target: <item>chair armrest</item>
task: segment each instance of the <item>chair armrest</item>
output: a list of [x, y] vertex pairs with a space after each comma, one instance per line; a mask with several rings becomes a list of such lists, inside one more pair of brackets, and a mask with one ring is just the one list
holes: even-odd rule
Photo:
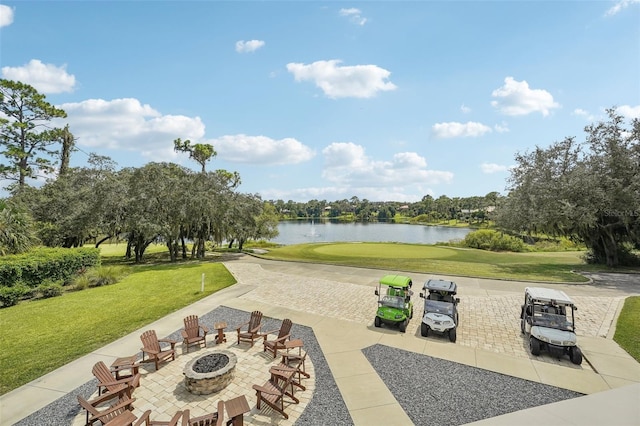
[[99, 383], [99, 386], [105, 386], [103, 387], [117, 385], [123, 384], [121, 385], [128, 385], [136, 379], [135, 374], [134, 376], [112, 381], [110, 382], [105, 382]]
[[238, 331], [236, 332], [240, 332], [240, 329], [249, 324], [251, 322], [246, 322], [241, 324], [235, 328]]
[[130, 398], [132, 399], [127, 399], [123, 400], [119, 403], [102, 411], [98, 414], [95, 416], [99, 419], [103, 418], [104, 416], [121, 409], [131, 405], [136, 399], [134, 398]]
[[175, 346], [178, 342], [174, 340], [165, 338], [163, 339], [158, 339], [158, 342], [161, 343], [166, 343], [170, 344], [172, 349], [174, 349]]
[[204, 326], [205, 325], [200, 325], [200, 327], [203, 331], [204, 333], [208, 333], [209, 331], [208, 327]]
[[124, 388], [117, 392], [108, 393], [110, 392], [104, 393], [102, 395], [90, 400], [91, 401], [87, 401], [91, 406], [95, 407], [104, 403], [105, 402], [115, 398], [118, 398], [125, 394], [125, 392], [127, 388], [123, 387]]
[[146, 410], [143, 414], [134, 424], [133, 422], [133, 426], [139, 426], [144, 424], [148, 426], [150, 425], [150, 418], [151, 410]]
[[258, 326], [251, 330], [249, 330], [249, 332], [254, 333], [256, 333], [261, 330], [262, 326], [262, 324], [259, 324]]
[[273, 330], [265, 332], [263, 332], [263, 333], [265, 337], [269, 334], [273, 334], [279, 332], [279, 329], [275, 330]]
[[183, 338], [188, 338], [188, 335], [186, 331], [185, 330], [181, 330], [181, 334]]
[[282, 395], [282, 392], [277, 392], [259, 385], [253, 385], [252, 388], [257, 391], [259, 392], [268, 394], [273, 395]]
[[145, 353], [156, 355], [160, 353], [160, 352], [153, 349], [143, 347], [142, 349], [141, 347], [141, 351]]
[[286, 335], [281, 337], [274, 340], [276, 342], [281, 342], [285, 341], [290, 338], [290, 334], [288, 334]]
[[[278, 365], [277, 366], [273, 366], [272, 365], [271, 370], [283, 371], [288, 372], [290, 373], [291, 372], [297, 371], [297, 369], [292, 367]], [[279, 373], [278, 375], [280, 376]]]

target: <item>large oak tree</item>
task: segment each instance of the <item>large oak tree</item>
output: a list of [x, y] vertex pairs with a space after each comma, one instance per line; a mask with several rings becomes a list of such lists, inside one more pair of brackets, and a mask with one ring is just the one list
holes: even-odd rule
[[591, 261], [612, 266], [637, 262], [637, 258], [631, 254], [633, 247], [638, 248], [640, 240], [640, 119], [631, 120], [631, 128], [625, 127], [624, 118], [613, 109], [607, 110], [608, 120], [585, 127], [586, 139], [582, 144], [573, 137], [569, 137], [546, 148], [537, 147], [534, 151], [516, 155], [517, 166], [513, 168], [509, 182], [511, 191], [499, 210], [498, 223], [502, 227], [520, 232], [565, 236], [584, 243], [589, 248]]

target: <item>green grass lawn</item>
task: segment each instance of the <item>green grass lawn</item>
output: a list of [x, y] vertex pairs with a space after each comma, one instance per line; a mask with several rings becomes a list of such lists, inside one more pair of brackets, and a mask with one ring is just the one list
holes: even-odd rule
[[634, 358], [640, 363], [640, 296], [633, 296], [626, 299], [624, 305], [617, 322], [614, 340]]
[[[12, 307], [0, 309], [0, 394], [3, 394], [148, 324], [221, 289], [234, 284], [235, 280], [221, 263], [209, 262], [188, 262], [171, 264], [165, 263], [155, 265], [129, 265], [128, 275], [117, 284], [66, 293], [60, 297], [24, 302]], [[200, 293], [202, 273], [205, 274], [205, 291]], [[176, 324], [177, 330], [182, 324]]]
[[374, 243], [320, 243], [283, 246], [270, 249], [263, 257], [271, 259], [300, 261], [350, 266], [358, 266], [402, 271], [488, 278], [534, 281], [565, 282], [587, 282], [586, 278], [574, 272], [576, 270], [602, 270], [602, 266], [586, 265], [582, 259], [583, 252], [545, 252], [527, 253], [493, 252], [481, 250], [416, 244]]

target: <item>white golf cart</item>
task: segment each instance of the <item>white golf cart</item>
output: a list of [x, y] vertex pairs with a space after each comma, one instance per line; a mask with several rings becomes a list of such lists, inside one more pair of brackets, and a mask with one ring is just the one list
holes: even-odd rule
[[421, 336], [427, 337], [430, 331], [436, 331], [443, 334], [447, 334], [451, 342], [456, 342], [458, 319], [457, 305], [461, 299], [453, 297], [457, 294], [457, 287], [456, 282], [437, 279], [431, 279], [426, 281], [423, 287], [423, 292], [420, 293], [420, 297], [424, 299], [424, 313], [421, 325]]
[[578, 348], [575, 330], [574, 312], [577, 308], [565, 292], [557, 290], [537, 287], [526, 287], [525, 292], [525, 301], [521, 308], [521, 330], [523, 334], [529, 335], [529, 345], [531, 353], [536, 356], [540, 354], [541, 350], [546, 350], [553, 356], [559, 358], [564, 355], [568, 355], [572, 363], [580, 365], [583, 358], [581, 350]]

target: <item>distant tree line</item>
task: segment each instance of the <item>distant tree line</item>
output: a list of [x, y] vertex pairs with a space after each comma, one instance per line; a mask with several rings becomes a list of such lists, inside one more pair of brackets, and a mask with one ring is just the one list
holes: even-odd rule
[[[199, 173], [173, 163], [150, 163], [142, 167], [117, 169], [109, 157], [90, 155], [86, 167], [69, 167], [70, 155], [75, 152], [75, 141], [69, 127], [53, 128], [50, 121], [66, 117], [65, 112], [51, 105], [31, 85], [0, 79], [0, 178], [13, 183], [7, 188], [12, 196], [0, 201], [0, 254], [21, 252], [41, 243], [50, 246], [73, 247], [120, 238], [127, 241], [127, 256], [141, 260], [146, 248], [153, 242], [165, 243], [172, 260], [187, 256], [187, 241], [191, 243], [191, 257], [203, 257], [206, 242], [237, 244], [240, 250], [249, 239], [269, 239], [277, 236], [277, 220], [326, 217], [342, 220], [405, 220], [420, 223], [436, 223], [452, 220], [471, 222], [494, 221], [498, 229], [512, 234], [535, 236], [563, 236], [585, 244], [590, 250], [590, 261], [611, 266], [636, 264], [639, 260], [634, 251], [640, 248], [640, 120], [634, 119], [627, 128], [623, 119], [613, 107], [607, 111], [608, 119], [585, 127], [586, 140], [580, 144], [574, 136], [527, 153], [517, 153], [505, 197], [496, 192], [474, 197], [425, 196], [418, 202], [375, 202], [355, 197], [336, 201], [314, 200], [303, 203], [279, 200], [263, 201], [259, 194], [239, 194], [240, 175], [225, 170], [207, 171], [205, 166], [216, 154], [213, 146], [175, 139], [174, 150], [186, 154], [200, 165]], [[48, 175], [45, 185], [38, 188], [28, 186], [28, 180]]]
[[496, 207], [502, 196], [497, 192], [492, 192], [482, 197], [478, 196], [449, 198], [446, 194], [435, 199], [430, 195], [426, 195], [418, 202], [409, 203], [393, 201], [372, 201], [355, 197], [335, 201], [317, 200], [311, 200], [307, 202], [300, 202], [277, 200], [270, 200], [281, 219], [304, 219], [323, 218], [360, 221], [380, 221], [409, 220], [424, 223], [438, 223], [455, 220], [471, 223], [480, 223], [491, 219]]

